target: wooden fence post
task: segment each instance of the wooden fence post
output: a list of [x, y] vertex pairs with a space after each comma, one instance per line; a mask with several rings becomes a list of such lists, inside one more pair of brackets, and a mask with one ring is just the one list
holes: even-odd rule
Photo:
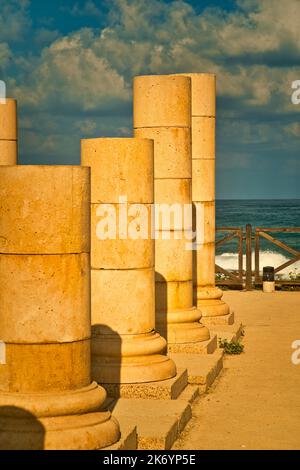
[[259, 283], [260, 281], [259, 264], [260, 266], [260, 232], [258, 228], [256, 228], [255, 235], [255, 284]]
[[246, 226], [246, 290], [252, 290], [252, 227], [249, 223]]

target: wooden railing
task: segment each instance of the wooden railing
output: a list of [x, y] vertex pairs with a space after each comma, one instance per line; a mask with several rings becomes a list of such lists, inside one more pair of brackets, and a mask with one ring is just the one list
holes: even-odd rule
[[[216, 278], [216, 284], [241, 287], [251, 290], [256, 285], [262, 284], [262, 277], [260, 273], [260, 257], [261, 237], [292, 256], [290, 260], [284, 263], [279, 266], [275, 266], [275, 275], [279, 273], [284, 269], [292, 265], [300, 260], [300, 251], [290, 246], [274, 237], [269, 233], [300, 233], [300, 227], [288, 228], [264, 228], [258, 227], [253, 231], [252, 226], [248, 224], [245, 230], [240, 227], [217, 227], [215, 231], [228, 233], [223, 238], [216, 241], [216, 248], [229, 242], [236, 238], [238, 241], [237, 253], [238, 257], [238, 269], [229, 271], [216, 264], [216, 274], [221, 274], [222, 278]], [[276, 276], [276, 284], [296, 285], [300, 285], [300, 278], [290, 279], [281, 279]], [[252, 265], [253, 241], [254, 243], [254, 252], [255, 266], [253, 272]], [[246, 260], [246, 265], [244, 270], [243, 261], [244, 253]], [[299, 247], [300, 245], [300, 237], [299, 238]]]
[[[260, 263], [260, 242], [261, 238], [267, 240], [274, 245], [280, 248], [293, 257], [288, 261], [279, 266], [275, 267], [275, 275], [279, 273], [284, 269], [292, 265], [300, 260], [300, 252], [289, 246], [276, 238], [272, 236], [267, 232], [276, 233], [299, 233], [300, 236], [300, 227], [290, 228], [265, 228], [257, 227], [255, 231], [255, 284], [262, 284], [262, 278], [259, 271]], [[295, 285], [300, 284], [300, 279], [286, 280], [276, 278], [276, 283], [281, 284], [291, 284]]]
[[216, 280], [216, 284], [229, 285], [243, 286], [244, 279], [243, 262], [243, 228], [239, 227], [217, 227], [216, 230], [218, 232], [224, 232], [228, 234], [221, 239], [216, 241], [216, 248], [227, 243], [233, 239], [237, 238], [238, 244], [238, 268], [237, 272], [229, 271], [223, 268], [216, 264], [215, 269], [217, 274], [222, 274], [224, 278], [219, 280]]

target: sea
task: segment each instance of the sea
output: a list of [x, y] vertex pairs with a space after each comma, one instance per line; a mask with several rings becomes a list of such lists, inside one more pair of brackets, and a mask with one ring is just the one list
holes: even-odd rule
[[[217, 227], [240, 227], [245, 230], [247, 224], [251, 224], [254, 232], [256, 227], [266, 228], [293, 227], [299, 227], [299, 233], [273, 233], [269, 232], [271, 236], [300, 252], [300, 199], [268, 200], [250, 200], [216, 200], [216, 221]], [[276, 267], [281, 265], [293, 257], [293, 256], [270, 242], [261, 238], [260, 247], [260, 271], [266, 266], [272, 266]], [[216, 248], [216, 263], [227, 270], [235, 270], [238, 266], [238, 241], [235, 239]], [[288, 278], [300, 274], [300, 261], [299, 261], [281, 271], [281, 277]], [[217, 233], [217, 239], [224, 237], [227, 233]], [[253, 267], [254, 265], [254, 241], [253, 243]], [[245, 265], [245, 253], [244, 255], [244, 267]]]

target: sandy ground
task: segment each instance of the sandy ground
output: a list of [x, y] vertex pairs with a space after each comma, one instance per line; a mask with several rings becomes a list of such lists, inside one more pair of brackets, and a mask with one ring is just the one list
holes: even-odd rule
[[300, 449], [300, 366], [292, 363], [291, 356], [294, 351], [291, 346], [295, 340], [300, 340], [300, 292], [277, 292], [273, 294], [266, 294], [256, 291], [250, 292], [226, 291], [223, 297], [234, 310], [238, 319], [245, 325], [245, 336], [243, 340], [245, 347], [245, 353], [239, 356], [226, 356], [223, 372], [210, 392], [193, 407], [194, 417], [174, 447], [176, 449], [225, 449], [229, 450], [256, 449]]

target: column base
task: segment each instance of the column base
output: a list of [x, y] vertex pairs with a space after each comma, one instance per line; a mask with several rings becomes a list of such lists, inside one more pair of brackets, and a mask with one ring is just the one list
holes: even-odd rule
[[188, 371], [188, 380], [189, 384], [198, 385], [200, 392], [204, 393], [207, 392], [221, 372], [223, 368], [223, 350], [217, 349], [213, 354], [200, 356], [197, 354], [185, 355], [187, 354], [172, 354], [171, 356], [177, 364], [181, 367], [187, 367]]
[[186, 345], [191, 344], [193, 345], [207, 341], [210, 339], [210, 333], [207, 327], [200, 322], [201, 318], [201, 312], [195, 307], [185, 310], [181, 310], [170, 312], [156, 312], [156, 325], [157, 329], [164, 338], [166, 338], [168, 345], [168, 351], [172, 345]]
[[220, 316], [211, 316], [203, 317], [203, 323], [209, 327], [211, 331], [213, 327], [222, 326], [226, 326], [224, 325], [230, 326], [234, 324], [235, 316], [234, 317], [234, 312], [230, 312], [229, 314]]
[[222, 290], [214, 286], [202, 287], [197, 286], [197, 307], [201, 310], [203, 321], [207, 317], [214, 317], [225, 316], [230, 314], [230, 308], [225, 302], [221, 300], [223, 294]]
[[121, 424], [121, 428], [124, 426], [137, 426], [137, 431], [138, 443], [137, 450], [170, 450], [192, 417], [192, 412], [191, 405], [185, 400], [180, 399], [174, 400], [155, 400], [131, 399], [121, 398], [116, 402], [111, 404], [111, 408]]
[[173, 400], [178, 398], [186, 387], [188, 383], [187, 373], [186, 369], [177, 370], [177, 375], [173, 378], [159, 381], [143, 383], [125, 384], [102, 384], [110, 398], [131, 398], [140, 399], [163, 400]]
[[218, 341], [221, 340], [225, 340], [225, 338], [228, 342], [237, 341], [241, 338], [244, 333], [244, 328], [242, 324], [237, 321], [234, 324], [230, 325], [212, 325], [211, 328], [213, 332], [217, 335], [218, 339]]
[[111, 446], [98, 450], [109, 451], [116, 451], [120, 450], [124, 451], [133, 450], [137, 450], [137, 440], [138, 438], [136, 425], [128, 425], [125, 421], [123, 424], [123, 421], [120, 425], [121, 433], [121, 437], [119, 441]]
[[153, 331], [145, 334], [131, 335], [97, 334], [92, 337], [92, 376], [95, 381], [101, 384], [129, 384], [160, 381], [166, 380], [175, 377], [177, 372], [175, 363], [165, 354], [167, 347], [165, 339], [161, 337], [157, 332]]
[[103, 448], [113, 444], [120, 439], [119, 425], [109, 412], [100, 411], [106, 397], [106, 392], [94, 382], [85, 388], [68, 392], [38, 393], [20, 393], [0, 392], [0, 450], [94, 450]]
[[192, 343], [170, 344], [168, 346], [168, 353], [181, 353], [190, 354], [209, 355], [214, 353], [218, 346], [217, 340], [217, 336], [215, 335], [206, 341]]

